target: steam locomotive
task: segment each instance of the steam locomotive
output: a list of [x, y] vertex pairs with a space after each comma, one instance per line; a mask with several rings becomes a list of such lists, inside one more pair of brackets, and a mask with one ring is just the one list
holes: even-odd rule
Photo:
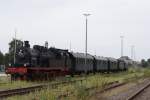
[[110, 73], [109, 72], [123, 71], [128, 69], [128, 65], [125, 60], [112, 58], [108, 57], [103, 57], [91, 55], [89, 54], [85, 55], [84, 53], [80, 53], [70, 52], [67, 50], [60, 49], [51, 47], [52, 48], [48, 48], [48, 43], [46, 42], [45, 46], [35, 45], [34, 45], [32, 49], [30, 46], [29, 41], [25, 41], [21, 47], [17, 48], [15, 57], [16, 59], [15, 63], [11, 63], [6, 69], [6, 73], [9, 74], [11, 74], [11, 78], [14, 79], [26, 79], [31, 80], [38, 79], [42, 80], [49, 79], [52, 77], [70, 75], [72, 75], [84, 73], [89, 74], [87, 73], [104, 72]]

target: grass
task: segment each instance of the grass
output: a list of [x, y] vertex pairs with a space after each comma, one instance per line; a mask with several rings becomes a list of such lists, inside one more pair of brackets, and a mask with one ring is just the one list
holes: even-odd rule
[[[34, 81], [36, 82], [30, 81], [23, 81], [19, 80], [15, 81], [11, 81], [11, 80], [10, 76], [0, 76], [0, 90], [4, 90], [9, 89], [19, 88], [31, 86], [38, 84], [45, 83], [54, 83], [66, 81], [70, 81], [76, 79], [74, 78], [68, 77], [56, 78], [55, 80], [51, 81]], [[75, 78], [78, 79], [83, 79], [81, 77], [77, 77], [79, 78]]]
[[10, 76], [9, 75], [7, 76], [0, 76], [0, 83], [6, 83], [10, 81]]
[[11, 81], [10, 75], [6, 76], [0, 76], [0, 90], [5, 90], [10, 89], [19, 88], [31, 86], [39, 83], [37, 82], [30, 82], [18, 80], [19, 81]]
[[21, 88], [35, 85], [36, 84], [32, 82], [22, 81], [13, 81], [11, 82], [1, 83], [0, 86], [0, 90], [12, 89], [17, 88]]
[[[36, 91], [35, 93], [31, 93], [27, 95], [21, 96], [16, 96], [8, 98], [7, 100], [19, 100], [23, 98], [25, 100], [57, 100], [60, 95], [65, 93], [69, 95], [70, 96], [64, 97], [66, 98], [61, 98], [61, 100], [71, 100], [69, 99], [76, 100], [88, 100], [89, 95], [90, 97], [90, 92], [85, 89], [92, 87], [97, 87], [97, 89], [103, 89], [109, 82], [118, 81], [123, 82], [127, 82], [139, 79], [139, 78], [143, 78], [148, 77], [150, 76], [150, 69], [148, 68], [145, 69], [141, 68], [130, 68], [128, 71], [124, 72], [116, 73], [106, 74], [102, 74], [98, 73], [94, 75], [90, 75], [86, 77], [86, 76], [83, 78], [87, 79], [81, 83], [82, 82], [79, 82], [72, 84], [71, 83], [67, 85], [61, 85], [54, 89], [48, 88], [41, 91]], [[65, 79], [68, 80], [74, 79], [76, 78], [72, 78], [68, 77]]]

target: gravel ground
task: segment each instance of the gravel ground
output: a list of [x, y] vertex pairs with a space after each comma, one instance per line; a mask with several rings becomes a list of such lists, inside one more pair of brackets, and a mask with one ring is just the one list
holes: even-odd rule
[[[149, 80], [145, 80], [144, 82], [137, 83], [136, 85], [130, 88], [126, 91], [120, 93], [116, 95], [114, 95], [108, 98], [107, 100], [126, 100], [127, 98], [128, 97], [132, 95], [135, 91], [138, 91], [142, 86], [143, 88], [143, 84], [144, 86], [148, 81], [149, 83]], [[141, 100], [142, 100], [142, 99], [141, 98]]]
[[147, 88], [134, 99], [132, 100], [150, 100], [150, 87]]
[[[127, 98], [128, 97], [136, 91], [140, 89], [138, 88], [144, 87], [142, 86], [148, 82], [150, 81], [146, 79], [144, 80], [140, 81], [142, 80], [137, 81], [137, 83], [129, 83], [120, 87], [118, 87], [102, 94], [96, 94], [94, 99], [93, 97], [91, 100], [126, 100]], [[150, 99], [137, 99], [140, 100], [150, 100]], [[149, 91], [149, 95], [150, 97], [150, 93]], [[149, 90], [150, 92], [150, 87]]]
[[[96, 94], [95, 98], [94, 98], [94, 100], [116, 100], [116, 96], [121, 93], [124, 93], [125, 91], [128, 91], [128, 89], [130, 89], [131, 87], [135, 86], [135, 84], [132, 83], [129, 83], [125, 85], [113, 89], [114, 89], [107, 91], [101, 94]], [[123, 100], [121, 99], [121, 100]], [[115, 97], [115, 98], [114, 97]], [[114, 98], [114, 99], [113, 99]]]

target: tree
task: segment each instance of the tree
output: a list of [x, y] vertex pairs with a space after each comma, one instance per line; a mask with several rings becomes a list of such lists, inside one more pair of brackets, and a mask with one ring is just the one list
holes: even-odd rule
[[9, 53], [6, 53], [4, 56], [4, 64], [7, 65], [11, 62], [10, 61]]
[[0, 50], [0, 65], [3, 65], [4, 63], [4, 56], [2, 52]]
[[[9, 53], [5, 55], [6, 57], [5, 59], [7, 63], [10, 62], [13, 63], [13, 60], [14, 60], [14, 52], [15, 52], [15, 39], [14, 39], [9, 43]], [[23, 46], [23, 41], [16, 39], [16, 51]], [[9, 61], [6, 60], [9, 59]], [[8, 58], [6, 59], [6, 58]]]
[[147, 67], [148, 65], [148, 63], [144, 60], [146, 59], [142, 59], [141, 62], [142, 67]]
[[147, 62], [150, 64], [150, 58], [146, 60], [148, 61]]

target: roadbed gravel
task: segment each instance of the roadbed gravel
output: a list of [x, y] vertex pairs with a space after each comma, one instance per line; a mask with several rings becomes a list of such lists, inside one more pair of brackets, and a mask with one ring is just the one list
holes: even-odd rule
[[[124, 85], [110, 90], [100, 94], [95, 94], [95, 96], [90, 99], [92, 100], [126, 100], [127, 98], [128, 97], [132, 95], [130, 94], [132, 94], [140, 88], [144, 86], [143, 85], [150, 81], [149, 79], [141, 79], [135, 82], [130, 82]], [[137, 99], [140, 100], [150, 100], [150, 99]], [[149, 94], [150, 97], [150, 92], [148, 94], [147, 92], [147, 95]], [[146, 95], [146, 94], [142, 94], [145, 95]], [[150, 88], [148, 89], [150, 90]]]

